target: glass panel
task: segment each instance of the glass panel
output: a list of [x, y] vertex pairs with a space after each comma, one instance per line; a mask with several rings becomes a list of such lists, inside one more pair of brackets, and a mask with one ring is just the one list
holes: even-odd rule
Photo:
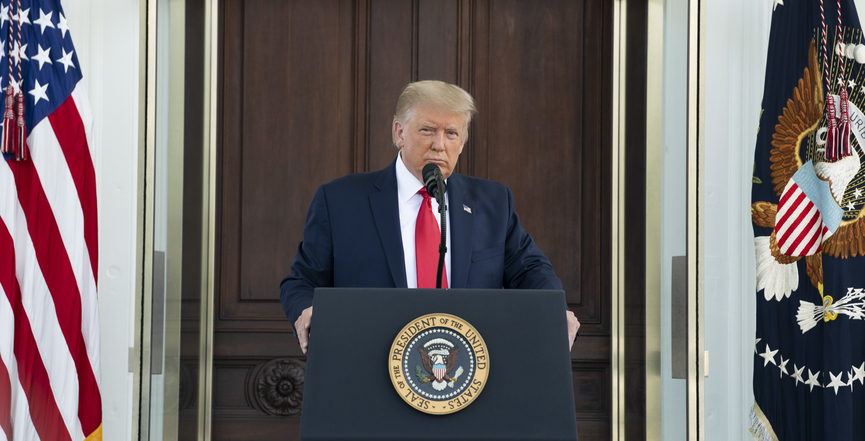
[[[688, 0], [665, 0], [663, 23], [663, 71], [661, 155], [660, 242], [660, 321], [661, 439], [669, 441], [686, 440], [687, 413], [686, 384], [682, 371], [685, 366], [687, 351], [685, 333], [687, 328], [684, 298], [674, 297], [674, 285], [685, 284], [685, 279], [673, 280], [673, 256], [686, 256], [687, 177], [688, 173], [687, 161], [688, 81]], [[675, 290], [677, 294], [687, 292]], [[686, 275], [684, 271], [676, 275]], [[673, 312], [674, 305], [679, 308]]]
[[[168, 235], [168, 153], [169, 147], [170, 111], [168, 99], [169, 57], [168, 50], [157, 50], [156, 107], [155, 169], [153, 187], [154, 196], [153, 219], [153, 272], [151, 318], [151, 355], [150, 364], [151, 370], [149, 428], [141, 433], [148, 433], [151, 440], [163, 439], [162, 435], [165, 423], [166, 392], [165, 345], [166, 341], [165, 324], [167, 283], [166, 278], [166, 258]], [[170, 18], [167, 0], [157, 1], [157, 48], [168, 48]]]
[[202, 172], [203, 146], [202, 142], [203, 90], [201, 78], [203, 63], [203, 1], [156, 0], [156, 28], [149, 31], [156, 33], [155, 152], [153, 156], [154, 178], [147, 186], [151, 186], [154, 198], [153, 215], [153, 284], [150, 322], [150, 372], [149, 407], [142, 415], [141, 440], [198, 440], [198, 388], [202, 260]]
[[[754, 403], [753, 382], [756, 303], [755, 291], [756, 269], [750, 209], [756, 137], [759, 123], [771, 16], [773, 12], [772, 3], [742, 2], [734, 5], [729, 2], [714, 2], [707, 5], [706, 50], [706, 84], [705, 171], [703, 176], [705, 185], [705, 232], [704, 246], [705, 314], [705, 348], [709, 355], [709, 376], [705, 378], [706, 440], [754, 439], [749, 432], [749, 411]], [[773, 128], [775, 123], [763, 126], [763, 130]], [[726, 84], [723, 88], [711, 87], [720, 83]], [[742, 32], [729, 32], [736, 27]]]

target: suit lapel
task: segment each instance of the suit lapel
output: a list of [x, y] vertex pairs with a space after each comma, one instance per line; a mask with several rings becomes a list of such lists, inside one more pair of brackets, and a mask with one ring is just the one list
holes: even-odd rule
[[375, 222], [385, 253], [390, 270], [394, 280], [394, 285], [399, 288], [407, 288], [405, 269], [405, 264], [399, 216], [398, 195], [394, 161], [382, 171], [374, 186], [381, 191], [369, 195], [370, 204]]
[[465, 288], [470, 264], [472, 245], [474, 216], [465, 207], [470, 210], [474, 206], [473, 201], [466, 193], [465, 182], [461, 175], [453, 174], [448, 180], [448, 198], [450, 205], [448, 209], [451, 234], [451, 288]]

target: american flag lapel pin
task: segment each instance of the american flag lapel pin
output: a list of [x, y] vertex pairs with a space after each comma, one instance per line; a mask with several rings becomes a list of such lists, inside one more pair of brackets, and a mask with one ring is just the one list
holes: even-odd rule
[[463, 209], [470, 214], [472, 213], [472, 212], [471, 208], [464, 204], [463, 205]]

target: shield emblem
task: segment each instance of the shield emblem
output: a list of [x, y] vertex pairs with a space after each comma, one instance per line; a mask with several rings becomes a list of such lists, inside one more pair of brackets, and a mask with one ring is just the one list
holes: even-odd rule
[[805, 194], [797, 183], [791, 180], [785, 189], [780, 200], [775, 229], [777, 242], [782, 253], [791, 256], [808, 256], [821, 251], [823, 241], [829, 236], [829, 229], [824, 225], [821, 214], [811, 199]]
[[807, 161], [791, 178], [782, 193], [778, 206], [774, 230], [780, 252], [789, 256], [810, 256], [822, 250], [822, 245], [839, 227], [844, 211], [835, 201], [828, 182], [819, 178], [811, 161]]
[[436, 364], [433, 367], [433, 373], [437, 380], [441, 382], [446, 372], [446, 365]]

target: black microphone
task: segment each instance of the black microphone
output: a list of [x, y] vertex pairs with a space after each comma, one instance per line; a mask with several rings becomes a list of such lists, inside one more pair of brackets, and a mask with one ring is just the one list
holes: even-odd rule
[[444, 258], [447, 251], [446, 244], [446, 233], [447, 225], [445, 216], [447, 208], [444, 203], [444, 196], [447, 189], [440, 169], [436, 164], [430, 163], [423, 167], [422, 172], [424, 183], [427, 193], [436, 198], [439, 208], [440, 218], [441, 236], [439, 250], [439, 258], [436, 281], [436, 288], [440, 289], [442, 285], [444, 262]]
[[422, 172], [424, 183], [427, 193], [436, 198], [438, 205], [443, 206], [444, 195], [447, 190], [440, 168], [435, 163], [429, 163], [423, 167]]

